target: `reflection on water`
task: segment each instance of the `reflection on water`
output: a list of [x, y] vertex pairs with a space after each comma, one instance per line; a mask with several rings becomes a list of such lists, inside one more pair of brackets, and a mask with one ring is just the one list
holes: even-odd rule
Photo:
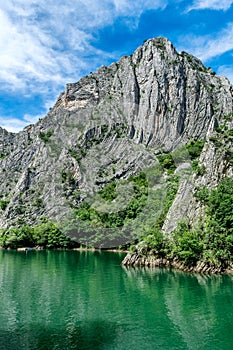
[[59, 328], [47, 326], [47, 327], [39, 323], [28, 326], [23, 328], [19, 327], [12, 332], [8, 331], [1, 331], [1, 342], [0, 349], [36, 349], [40, 350], [51, 349], [101, 349], [106, 346], [106, 349], [111, 346], [112, 340], [117, 331], [117, 325], [111, 322], [107, 322], [100, 320], [91, 321], [87, 324], [77, 324], [73, 326], [68, 324], [63, 328], [59, 327]]
[[122, 254], [102, 252], [53, 251], [43, 252], [22, 252], [0, 251], [0, 349], [103, 349], [212, 349], [233, 349], [233, 337], [231, 333], [233, 317], [232, 288], [232, 276], [216, 276], [192, 275], [168, 269], [151, 268], [121, 268]]

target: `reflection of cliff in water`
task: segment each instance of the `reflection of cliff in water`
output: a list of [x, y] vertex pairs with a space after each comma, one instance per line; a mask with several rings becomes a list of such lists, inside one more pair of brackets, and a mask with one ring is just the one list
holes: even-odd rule
[[152, 269], [146, 268], [121, 267], [122, 254], [105, 252], [50, 251], [44, 252], [0, 252], [0, 350], [43, 349], [105, 349], [110, 350], [141, 349], [176, 350], [193, 349], [218, 350], [227, 349], [232, 350], [232, 338], [231, 334], [233, 314], [232, 299], [232, 276], [212, 276], [192, 275], [173, 270], [156, 268]]
[[[221, 342], [222, 338], [225, 338], [224, 343], [229, 339], [229, 350], [232, 346], [232, 340], [228, 338], [231, 333], [232, 319], [230, 323], [219, 318], [219, 314], [223, 315], [229, 313], [224, 311], [225, 308], [232, 307], [232, 289], [231, 285], [233, 278], [232, 276], [221, 276], [189, 275], [178, 272], [174, 272], [169, 275], [169, 288], [164, 288], [164, 297], [169, 317], [187, 345], [188, 349], [226, 349]], [[219, 301], [227, 295], [229, 304], [224, 303], [220, 304]]]
[[4, 343], [8, 344], [7, 348], [0, 345], [0, 349], [5, 350], [9, 349], [16, 350], [24, 349], [37, 350], [60, 349], [79, 349], [77, 350], [91, 349], [95, 350], [104, 348], [102, 346], [111, 346], [114, 336], [117, 332], [118, 325], [114, 323], [106, 322], [99, 320], [91, 321], [87, 324], [81, 323], [77, 325], [69, 325], [68, 323], [66, 328], [55, 328], [38, 324], [31, 325], [22, 330], [20, 327], [16, 328], [14, 332], [0, 331], [0, 339], [4, 339]]
[[104, 319], [104, 313], [96, 312], [94, 305], [97, 295], [103, 281], [99, 278], [91, 285], [87, 270], [88, 265], [91, 274], [97, 272], [98, 276], [104, 276], [103, 266], [99, 263], [97, 254], [92, 254], [97, 257], [93, 260], [88, 253], [66, 252], [59, 251], [49, 252], [33, 252], [28, 254], [2, 251], [0, 255], [0, 350], [43, 349], [100, 349], [104, 346], [109, 347], [121, 326], [113, 321]]
[[195, 349], [228, 349], [232, 349], [232, 328], [233, 312], [230, 313], [232, 317], [229, 317], [229, 310], [232, 310], [233, 303], [232, 298], [232, 288], [233, 276], [229, 275], [221, 275], [210, 276], [198, 274], [189, 274], [179, 271], [171, 270], [164, 268], [147, 268], [143, 267], [135, 268], [124, 268], [131, 283], [135, 284], [135, 278], [138, 292], [148, 296], [154, 302], [154, 306], [151, 310], [160, 308], [160, 312], [164, 314], [164, 325], [169, 325], [169, 319], [172, 324], [170, 327], [180, 335], [181, 339], [180, 348]]

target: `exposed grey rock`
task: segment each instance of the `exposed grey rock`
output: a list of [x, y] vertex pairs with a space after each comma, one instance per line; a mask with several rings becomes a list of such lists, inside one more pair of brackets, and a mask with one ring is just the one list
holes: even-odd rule
[[[98, 71], [83, 78], [78, 82], [68, 85], [46, 117], [34, 125], [30, 125], [18, 134], [9, 133], [0, 128], [0, 193], [3, 199], [10, 200], [6, 210], [0, 210], [0, 227], [24, 224], [35, 224], [43, 217], [61, 222], [72, 209], [76, 205], [87, 196], [95, 193], [106, 184], [114, 180], [124, 179], [156, 163], [156, 155], [163, 150], [172, 150], [192, 139], [208, 138], [200, 160], [200, 164], [205, 166], [207, 172], [202, 176], [182, 179], [177, 196], [168, 213], [164, 226], [165, 232], [171, 232], [179, 219], [186, 217], [194, 221], [201, 212], [200, 204], [196, 202], [194, 196], [195, 189], [202, 184], [214, 187], [223, 176], [232, 176], [232, 166], [223, 156], [222, 151], [218, 150], [211, 139], [215, 132], [216, 125], [220, 125], [225, 115], [229, 115], [233, 109], [232, 86], [226, 78], [217, 76], [196, 58], [184, 52], [178, 53], [170, 42], [163, 38], [155, 38], [146, 42], [134, 52], [132, 56], [122, 58], [108, 67], [103, 66]], [[228, 126], [233, 127], [232, 117]]]
[[222, 267], [217, 267], [208, 263], [201, 262], [197, 262], [197, 264], [193, 265], [186, 265], [182, 262], [175, 259], [170, 259], [157, 258], [154, 256], [145, 256], [141, 255], [137, 252], [138, 253], [128, 253], [122, 261], [122, 265], [128, 268], [131, 267], [145, 266], [149, 268], [158, 267], [170, 267], [192, 273], [213, 274], [221, 274], [225, 273], [232, 274], [233, 270], [231, 263], [228, 267], [220, 266]]

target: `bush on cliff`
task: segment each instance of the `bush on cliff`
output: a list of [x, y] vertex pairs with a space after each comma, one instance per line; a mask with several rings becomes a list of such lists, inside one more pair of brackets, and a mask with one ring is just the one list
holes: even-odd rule
[[172, 238], [168, 239], [160, 230], [152, 230], [142, 239], [148, 243], [149, 250], [159, 257], [165, 257], [169, 259], [177, 259], [183, 262], [187, 265], [195, 265], [199, 260], [212, 266], [225, 267], [231, 262], [233, 262], [233, 179], [229, 178], [224, 178], [219, 184], [216, 189], [209, 191], [203, 188], [197, 197], [206, 207], [206, 214], [205, 219], [200, 228], [191, 229], [188, 224], [184, 222], [180, 222], [177, 228], [173, 233]]

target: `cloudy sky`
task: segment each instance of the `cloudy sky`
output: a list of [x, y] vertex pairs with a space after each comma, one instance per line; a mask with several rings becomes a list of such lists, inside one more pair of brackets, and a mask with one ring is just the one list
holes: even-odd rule
[[146, 39], [162, 35], [172, 41], [178, 51], [184, 50], [197, 56], [208, 66], [221, 75], [226, 75], [233, 84], [233, 1], [224, 0], [101, 0], [9, 0], [0, 2], [0, 126], [4, 127], [10, 131], [18, 131], [27, 125], [36, 121], [45, 115], [67, 83], [77, 81], [83, 76], [103, 65], [107, 65], [125, 55], [131, 54]]

